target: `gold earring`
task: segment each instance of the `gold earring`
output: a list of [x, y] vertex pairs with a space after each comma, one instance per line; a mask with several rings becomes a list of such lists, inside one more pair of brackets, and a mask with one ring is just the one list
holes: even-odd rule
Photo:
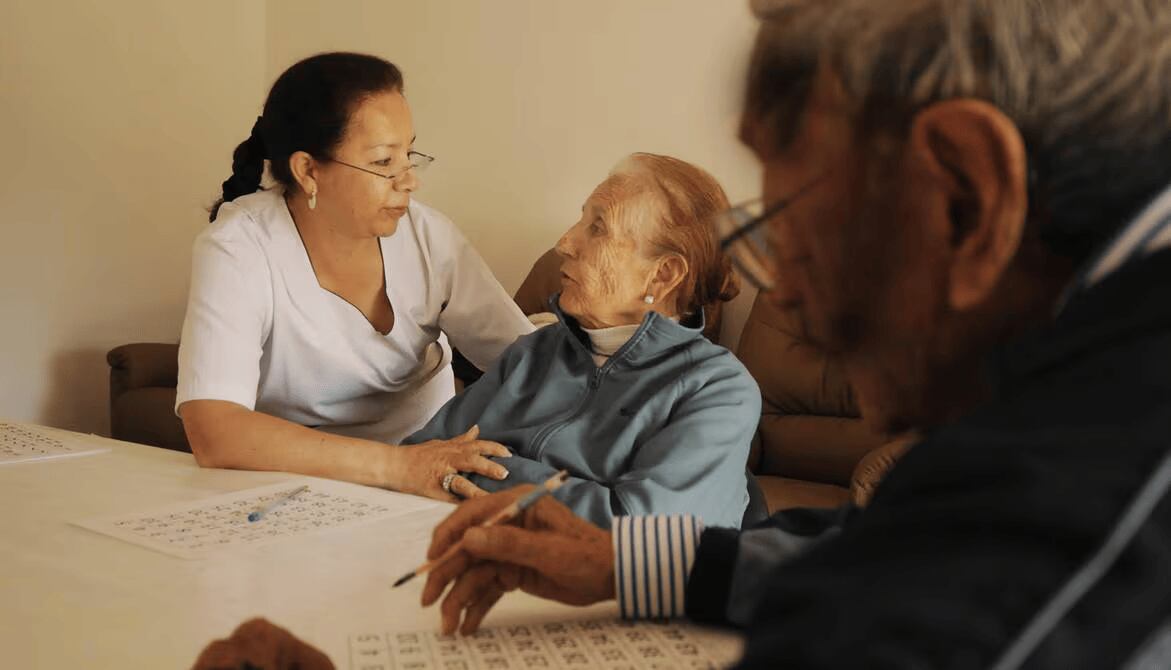
[[317, 203], [317, 192], [315, 189], [310, 195], [308, 201], [308, 206], [310, 210], [315, 210]]

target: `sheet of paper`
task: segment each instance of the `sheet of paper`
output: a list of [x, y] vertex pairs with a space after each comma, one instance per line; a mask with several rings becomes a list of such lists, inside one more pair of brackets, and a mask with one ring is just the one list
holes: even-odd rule
[[445, 636], [435, 632], [367, 632], [349, 636], [350, 670], [491, 670], [589, 668], [612, 670], [722, 668], [732, 666], [742, 653], [742, 639], [727, 631], [701, 628], [687, 623], [657, 623], [600, 620], [507, 626], [483, 629], [470, 637]]
[[0, 422], [0, 465], [87, 455], [108, 452], [108, 448], [89, 446], [68, 438], [68, 434], [47, 428], [4, 422]]
[[[291, 480], [278, 484], [246, 490], [136, 513], [74, 521], [76, 525], [181, 558], [195, 559], [244, 546], [257, 546], [296, 537], [375, 521], [433, 507], [438, 503], [424, 498], [402, 495], [391, 496], [385, 492], [355, 485], [325, 480]], [[270, 511], [254, 523], [248, 520], [248, 514], [301, 486], [307, 485], [308, 489]]]

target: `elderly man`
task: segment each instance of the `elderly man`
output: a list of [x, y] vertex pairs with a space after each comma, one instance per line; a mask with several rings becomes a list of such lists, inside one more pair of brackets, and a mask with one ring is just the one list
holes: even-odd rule
[[573, 604], [617, 598], [625, 616], [689, 616], [744, 626], [749, 637], [743, 667], [1052, 668], [1169, 667], [1171, 592], [1171, 505], [1165, 501], [1171, 474], [1171, 196], [1171, 3], [1159, 0], [776, 0], [753, 5], [763, 21], [750, 70], [742, 135], [764, 166], [764, 206], [758, 218], [728, 217], [743, 226], [727, 240], [746, 270], [785, 307], [799, 312], [811, 338], [844, 360], [865, 417], [888, 429], [919, 428], [925, 436], [892, 471], [865, 511], [783, 513], [754, 530], [702, 529], [698, 518], [618, 518], [610, 532], [583, 522], [549, 499], [533, 507], [515, 527], [472, 527], [520, 495], [515, 489], [466, 503], [435, 531], [432, 556], [462, 537], [464, 552], [429, 576], [423, 601], [435, 602], [451, 584], [441, 608], [445, 627], [473, 630], [504, 591], [517, 588]]

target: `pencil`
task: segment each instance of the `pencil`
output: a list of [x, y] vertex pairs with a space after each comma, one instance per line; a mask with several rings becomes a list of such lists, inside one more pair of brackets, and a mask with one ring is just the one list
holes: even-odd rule
[[247, 519], [250, 522], [255, 522], [260, 520], [264, 515], [298, 495], [309, 489], [308, 485], [303, 485], [264, 505], [258, 507], [253, 511], [248, 514]]
[[[534, 504], [542, 497], [554, 491], [564, 483], [568, 476], [567, 470], [561, 470], [547, 480], [539, 487], [515, 501], [482, 523], [477, 527], [488, 528], [509, 521]], [[393, 583], [392, 589], [406, 583], [415, 577], [426, 573], [456, 555], [462, 547], [462, 537], [437, 558], [424, 563], [414, 570], [405, 574]]]

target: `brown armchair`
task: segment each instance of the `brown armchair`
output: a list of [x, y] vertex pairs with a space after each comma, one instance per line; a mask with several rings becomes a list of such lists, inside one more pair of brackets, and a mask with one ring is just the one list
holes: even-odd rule
[[851, 495], [851, 486], [871, 489], [887, 470], [876, 467], [882, 462], [892, 466], [895, 459], [870, 461], [867, 468], [858, 472], [857, 483], [852, 480], [864, 456], [889, 441], [888, 437], [870, 430], [861, 420], [843, 368], [797, 335], [800, 331], [792, 313], [779, 310], [762, 294], [755, 302], [741, 334], [737, 354], [755, 378], [762, 391], [762, 415], [749, 463], [764, 493], [771, 512], [792, 507], [835, 507], [854, 499], [862, 501], [869, 497], [863, 493]]
[[111, 368], [110, 379], [110, 417], [112, 438], [151, 445], [187, 452], [191, 451], [181, 422], [174, 412], [178, 365], [178, 345], [159, 343], [136, 343], [119, 346], [107, 353], [107, 360]]

